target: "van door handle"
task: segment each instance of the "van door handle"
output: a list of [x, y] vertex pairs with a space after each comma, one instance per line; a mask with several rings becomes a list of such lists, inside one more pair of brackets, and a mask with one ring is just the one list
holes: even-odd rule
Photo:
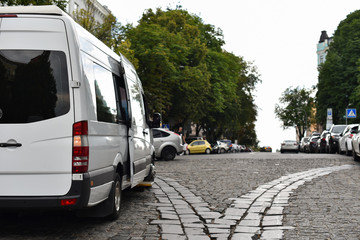
[[23, 145], [20, 143], [0, 143], [0, 147], [20, 147]]
[[143, 132], [144, 136], [146, 134], [147, 136], [148, 133], [144, 128]]

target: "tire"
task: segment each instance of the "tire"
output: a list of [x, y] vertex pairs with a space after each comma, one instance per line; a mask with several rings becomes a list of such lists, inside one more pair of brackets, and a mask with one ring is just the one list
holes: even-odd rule
[[169, 147], [165, 147], [162, 151], [161, 154], [162, 158], [166, 161], [173, 160], [176, 156], [176, 152], [175, 148], [168, 146]]
[[210, 154], [211, 152], [211, 151], [208, 147], [205, 151], [206, 154]]
[[120, 215], [121, 205], [122, 196], [121, 183], [121, 178], [118, 173], [116, 175], [109, 197], [112, 202], [112, 208], [113, 206], [112, 213], [106, 217], [108, 218], [106, 219], [113, 220], [111, 221], [118, 219]]
[[357, 155], [353, 147], [352, 152], [352, 154], [354, 161], [360, 161], [360, 157], [358, 156]]
[[190, 155], [190, 151], [188, 150], [186, 150], [185, 153], [186, 155]]
[[346, 150], [345, 153], [346, 156], [351, 156], [352, 152], [348, 150], [348, 147], [346, 143], [345, 145]]
[[225, 153], [225, 149], [223, 148], [221, 148], [220, 153]]

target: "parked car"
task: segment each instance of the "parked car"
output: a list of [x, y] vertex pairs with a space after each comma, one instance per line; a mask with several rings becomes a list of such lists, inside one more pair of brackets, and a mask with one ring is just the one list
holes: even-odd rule
[[321, 134], [319, 140], [318, 138], [318, 143], [317, 152], [320, 153], [326, 153], [328, 151], [328, 147], [326, 139], [327, 139], [327, 135], [331, 133], [327, 130], [324, 130]]
[[241, 147], [241, 152], [252, 152], [252, 149], [248, 147], [245, 145], [240, 145]]
[[358, 132], [359, 124], [350, 124], [352, 125], [348, 125], [340, 135], [339, 142], [338, 147], [339, 145], [339, 150], [337, 151], [341, 154], [345, 153], [346, 155], [350, 156], [352, 152], [352, 147], [351, 140], [354, 134]]
[[309, 137], [303, 137], [300, 142], [299, 146], [299, 150], [300, 152], [304, 152], [304, 148], [307, 142], [309, 142]]
[[346, 127], [348, 125], [332, 125], [332, 126], [329, 131], [331, 133], [329, 134], [328, 134], [326, 139], [327, 139], [328, 152], [330, 153], [334, 153], [338, 152], [339, 147], [338, 146], [340, 135], [340, 133], [342, 133]]
[[318, 135], [314, 135], [316, 136], [311, 137], [309, 141], [309, 144], [307, 148], [307, 152], [310, 153], [314, 153], [318, 152], [318, 141], [320, 138], [320, 136]]
[[231, 152], [232, 150], [233, 145], [232, 144], [231, 140], [220, 140], [220, 142], [227, 144], [228, 148], [227, 147], [227, 152]]
[[282, 153], [287, 152], [294, 152], [298, 153], [299, 151], [299, 145], [297, 141], [293, 140], [284, 140], [281, 144], [280, 152]]
[[154, 128], [153, 130], [152, 128], [153, 138], [153, 143], [155, 150], [155, 157], [158, 159], [162, 159], [167, 161], [169, 160], [173, 160], [176, 156], [177, 154], [181, 154], [183, 151], [183, 147], [180, 135], [174, 132], [167, 130], [163, 128]]
[[358, 132], [354, 134], [351, 141], [352, 145], [352, 154], [354, 161], [360, 161], [360, 131], [358, 131]]
[[241, 152], [242, 147], [239, 145], [234, 143], [233, 145], [232, 143], [232, 152]]
[[269, 146], [264, 146], [260, 148], [260, 152], [272, 152], [272, 148]]
[[212, 149], [210, 143], [206, 140], [194, 140], [196, 141], [192, 141], [187, 147], [186, 154], [203, 153], [210, 154]]

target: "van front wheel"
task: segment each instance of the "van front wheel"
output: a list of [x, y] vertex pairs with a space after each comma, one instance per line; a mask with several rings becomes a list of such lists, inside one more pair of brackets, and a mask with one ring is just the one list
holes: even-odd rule
[[109, 195], [109, 198], [112, 198], [113, 206], [112, 212], [107, 218], [110, 220], [117, 220], [120, 215], [122, 193], [121, 186], [121, 179], [119, 175], [120, 174], [116, 174], [112, 189]]

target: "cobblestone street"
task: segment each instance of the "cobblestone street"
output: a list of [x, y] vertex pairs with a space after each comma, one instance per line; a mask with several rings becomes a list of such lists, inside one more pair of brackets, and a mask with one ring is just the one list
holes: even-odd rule
[[3, 214], [1, 220], [0, 239], [151, 239], [192, 239], [196, 240], [209, 239], [360, 239], [360, 231], [358, 227], [360, 221], [360, 186], [357, 181], [360, 177], [360, 165], [351, 158], [339, 155], [319, 154], [298, 154], [241, 153], [237, 154], [201, 155], [179, 156], [173, 161], [157, 161], [157, 180], [151, 189], [141, 188], [124, 192], [121, 218], [114, 222], [110, 222], [99, 219], [78, 218], [71, 213], [55, 212], [25, 212], [15, 217], [13, 213]]

